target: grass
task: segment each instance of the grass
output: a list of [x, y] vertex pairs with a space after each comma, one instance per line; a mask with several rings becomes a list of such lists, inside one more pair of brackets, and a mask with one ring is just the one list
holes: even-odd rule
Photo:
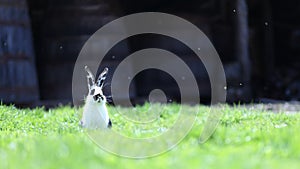
[[[0, 105], [0, 168], [6, 169], [13, 168], [31, 169], [38, 168], [67, 168], [77, 169], [88, 168], [141, 168], [145, 169], [160, 168], [231, 168], [235, 169], [244, 168], [299, 168], [300, 164], [300, 113], [291, 114], [267, 112], [254, 108], [246, 108], [242, 106], [235, 106], [231, 107], [226, 105], [216, 108], [223, 113], [221, 121], [213, 136], [204, 144], [198, 144], [198, 140], [200, 132], [207, 117], [209, 108], [204, 106], [199, 106], [199, 112], [194, 127], [184, 140], [176, 147], [170, 151], [158, 156], [146, 159], [131, 159], [119, 157], [111, 154], [99, 148], [90, 140], [82, 129], [78, 126], [79, 119], [78, 110], [68, 107], [61, 107], [47, 111], [42, 108], [31, 109], [18, 109], [13, 106]], [[147, 137], [153, 135], [158, 135], [165, 131], [160, 128], [169, 128], [177, 118], [179, 105], [172, 104], [166, 106], [162, 109], [159, 105], [155, 105], [151, 110], [148, 105], [142, 106], [133, 109], [116, 107], [118, 108], [109, 107], [114, 130], [130, 137]], [[147, 125], [141, 125], [137, 127], [134, 123], [124, 122], [124, 115], [139, 114], [135, 120], [139, 121], [143, 118], [150, 119], [146, 112], [150, 111], [155, 112], [160, 109], [164, 111], [151, 126]], [[194, 111], [197, 107], [185, 106], [184, 111]]]

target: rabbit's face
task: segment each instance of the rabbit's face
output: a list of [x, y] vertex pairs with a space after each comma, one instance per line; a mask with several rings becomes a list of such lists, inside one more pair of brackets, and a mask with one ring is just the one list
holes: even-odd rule
[[91, 89], [90, 94], [95, 102], [100, 103], [104, 103], [106, 102], [106, 98], [103, 93], [102, 88], [97, 86], [95, 86]]

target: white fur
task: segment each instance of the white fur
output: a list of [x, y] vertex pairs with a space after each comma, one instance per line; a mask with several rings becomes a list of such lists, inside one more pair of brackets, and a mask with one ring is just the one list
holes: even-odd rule
[[88, 95], [86, 99], [86, 102], [84, 106], [83, 111], [82, 123], [83, 127], [90, 129], [103, 129], [108, 127], [109, 119], [108, 112], [106, 106], [106, 102], [104, 101], [99, 103], [94, 101], [93, 96], [89, 95]]
[[[85, 68], [88, 74], [87, 77], [88, 86], [89, 92], [87, 98], [86, 96], [85, 104], [83, 109], [83, 113], [81, 122], [80, 123], [84, 128], [93, 129], [102, 129], [106, 128], [111, 127], [111, 122], [109, 118], [108, 113], [106, 106], [106, 98], [103, 94], [102, 87], [108, 71], [108, 68], [105, 68], [103, 72], [100, 74], [98, 79], [96, 83], [93, 75], [86, 65], [86, 67]], [[92, 84], [89, 83], [91, 82]]]

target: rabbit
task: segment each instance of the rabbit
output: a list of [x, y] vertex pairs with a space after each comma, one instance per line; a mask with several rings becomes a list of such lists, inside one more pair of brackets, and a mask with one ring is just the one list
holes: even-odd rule
[[101, 129], [110, 128], [112, 127], [112, 123], [109, 117], [108, 112], [106, 105], [107, 100], [103, 93], [102, 89], [103, 87], [104, 81], [108, 72], [108, 68], [105, 68], [101, 74], [99, 76], [96, 82], [95, 83], [95, 79], [93, 75], [87, 66], [85, 66], [85, 69], [88, 74], [87, 76], [88, 90], [88, 95], [85, 100], [85, 104], [83, 108], [83, 113], [82, 118], [80, 122], [80, 124], [83, 128], [92, 129]]

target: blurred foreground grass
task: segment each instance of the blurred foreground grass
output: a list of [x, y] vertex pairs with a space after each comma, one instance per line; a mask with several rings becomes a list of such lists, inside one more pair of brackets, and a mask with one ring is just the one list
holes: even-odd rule
[[[176, 147], [170, 151], [161, 155], [147, 159], [131, 159], [119, 157], [106, 152], [95, 145], [78, 125], [80, 111], [69, 107], [62, 107], [46, 111], [42, 108], [31, 109], [18, 109], [13, 106], [8, 106], [0, 105], [0, 168], [6, 169], [11, 168], [33, 169], [50, 168], [70, 168], [74, 169], [91, 168], [126, 168], [130, 169], [137, 168], [149, 169], [156, 168], [193, 168], [197, 169], [202, 168], [257, 168], [299, 168], [300, 164], [300, 113], [291, 114], [266, 112], [255, 108], [247, 108], [240, 106], [229, 107], [225, 105], [218, 108], [223, 114], [222, 119], [214, 135], [204, 144], [198, 144], [198, 138], [210, 108], [204, 106], [200, 106], [199, 113], [193, 128], [186, 138]], [[149, 109], [149, 105], [137, 107], [133, 109], [114, 107], [109, 108], [111, 118], [113, 122], [113, 129], [126, 135], [140, 137], [159, 134], [172, 125], [178, 114], [176, 113], [180, 105], [170, 104], [165, 107], [157, 122], [154, 122], [152, 126], [140, 127], [125, 122], [123, 117], [118, 111], [127, 114], [139, 112], [141, 118], [146, 117]], [[197, 107], [185, 106], [183, 111], [194, 111]], [[156, 105], [150, 110], [154, 112], [161, 107]]]

